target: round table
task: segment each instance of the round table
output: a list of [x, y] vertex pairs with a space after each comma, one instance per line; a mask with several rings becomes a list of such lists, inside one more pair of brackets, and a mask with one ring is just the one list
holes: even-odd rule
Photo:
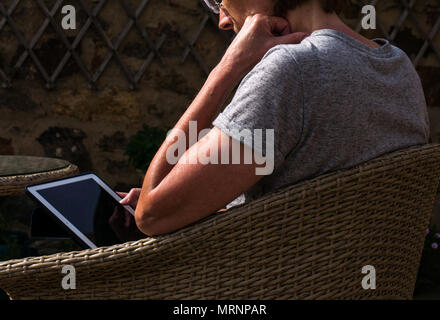
[[19, 195], [24, 194], [26, 185], [35, 184], [71, 176], [78, 173], [78, 168], [67, 161], [59, 159], [38, 157], [22, 156], [0, 156], [0, 196]]

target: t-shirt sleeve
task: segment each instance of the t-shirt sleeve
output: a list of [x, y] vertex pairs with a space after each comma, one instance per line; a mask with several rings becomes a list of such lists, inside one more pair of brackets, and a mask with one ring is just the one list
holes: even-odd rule
[[[230, 104], [217, 117], [212, 124], [236, 140], [240, 141], [249, 147], [265, 156], [268, 162], [273, 157], [273, 167], [274, 171], [282, 165], [286, 157], [296, 146], [300, 142], [303, 126], [303, 92], [300, 68], [292, 55], [282, 46], [276, 46], [267, 52], [261, 61], [248, 73], [239, 86]], [[270, 141], [270, 132], [273, 132], [273, 145]], [[258, 130], [263, 134], [255, 134]], [[246, 135], [242, 132], [252, 133]], [[269, 156], [269, 151], [274, 156]]]

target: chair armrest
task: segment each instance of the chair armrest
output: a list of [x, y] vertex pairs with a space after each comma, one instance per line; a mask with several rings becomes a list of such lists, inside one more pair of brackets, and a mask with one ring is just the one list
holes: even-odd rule
[[[87, 296], [86, 292], [95, 284], [116, 281], [123, 283], [125, 279], [132, 277], [137, 272], [148, 272], [155, 268], [161, 268], [161, 264], [170, 262], [161, 258], [160, 240], [151, 238], [145, 239], [114, 246], [67, 253], [58, 253], [52, 255], [0, 262], [0, 288], [4, 289], [11, 298], [29, 299], [38, 298], [59, 298], [78, 297], [84, 294], [86, 298], [99, 298], [99, 296]], [[64, 290], [61, 285], [62, 280], [66, 275], [61, 272], [62, 268], [67, 265], [74, 266], [76, 274], [76, 290]]]
[[[189, 280], [188, 276], [194, 268], [208, 262], [205, 252], [215, 251], [219, 243], [218, 228], [224, 228], [228, 221], [224, 212], [214, 214], [194, 224], [167, 235], [152, 237], [113, 246], [65, 253], [0, 262], [0, 288], [4, 290], [11, 299], [118, 299], [165, 299], [169, 298], [178, 299], [188, 299], [199, 297], [191, 295], [186, 286]], [[62, 279], [67, 275], [62, 273], [62, 268], [67, 265], [74, 266], [76, 275], [76, 290], [63, 290], [62, 285]]]

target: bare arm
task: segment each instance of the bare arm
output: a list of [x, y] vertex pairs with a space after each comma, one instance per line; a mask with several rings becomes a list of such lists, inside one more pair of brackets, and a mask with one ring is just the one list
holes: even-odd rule
[[169, 163], [166, 158], [166, 150], [176, 141], [178, 130], [182, 130], [187, 138], [186, 146], [189, 148], [189, 125], [190, 121], [197, 121], [197, 137], [202, 129], [211, 128], [211, 124], [218, 111], [224, 103], [241, 78], [241, 74], [237, 70], [233, 70], [225, 63], [220, 63], [210, 74], [207, 80], [196, 98], [177, 123], [169, 135], [156, 154], [149, 167], [145, 177], [141, 193], [146, 194], [153, 190], [165, 177], [171, 170], [174, 165]]
[[[136, 223], [141, 231], [149, 235], [161, 234], [173, 231], [209, 215], [225, 206], [229, 202], [249, 188], [263, 177], [256, 175], [257, 163], [254, 158], [252, 164], [244, 164], [243, 157], [239, 164], [202, 164], [198, 159], [215, 151], [219, 154], [223, 151], [224, 141], [228, 142], [226, 148], [230, 148], [233, 142], [231, 138], [215, 127], [205, 137], [189, 147], [189, 121], [197, 121], [197, 133], [211, 126], [212, 121], [229, 94], [242, 78], [263, 56], [273, 46], [283, 43], [298, 43], [308, 35], [301, 33], [290, 33], [287, 22], [280, 18], [257, 15], [247, 19], [243, 27], [217, 67], [212, 71], [199, 94], [175, 126], [152, 161], [146, 174], [135, 213]], [[178, 132], [184, 132], [188, 148], [175, 166], [167, 161], [167, 151], [178, 139]], [[241, 155], [246, 151], [251, 152], [244, 145], [240, 144]], [[275, 33], [283, 36], [274, 36]]]
[[[180, 119], [173, 129], [167, 140], [163, 144], [152, 161], [146, 174], [142, 190], [142, 196], [154, 189], [165, 177], [171, 170], [173, 166], [166, 161], [166, 152], [169, 146], [173, 144], [178, 130], [182, 130], [189, 141], [189, 121], [197, 121], [197, 136], [202, 129], [210, 128], [215, 116], [231, 92], [243, 77], [247, 73], [257, 64], [268, 50], [276, 45], [284, 43], [299, 43], [308, 35], [303, 33], [291, 33], [287, 21], [281, 18], [256, 15], [247, 19], [242, 29], [228, 49], [221, 61], [211, 73], [201, 90], [193, 102]], [[276, 37], [272, 34], [282, 34]], [[186, 148], [190, 147], [188, 140]]]

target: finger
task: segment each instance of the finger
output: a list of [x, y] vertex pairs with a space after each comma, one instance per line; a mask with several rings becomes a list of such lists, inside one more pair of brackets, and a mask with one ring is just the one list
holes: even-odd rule
[[250, 15], [248, 16], [247, 16], [243, 24], [243, 26], [250, 24], [251, 24], [254, 18], [254, 16]]
[[295, 33], [291, 33], [287, 35], [277, 37], [273, 40], [277, 43], [275, 44], [297, 44], [301, 43], [301, 41], [309, 36], [310, 34], [302, 32], [297, 32]]
[[130, 204], [132, 196], [131, 198], [131, 192], [127, 193], [129, 194], [126, 194], [120, 202], [120, 203], [125, 205]]
[[283, 18], [279, 17], [268, 17], [268, 21], [271, 29], [272, 34], [277, 34], [282, 36], [287, 35], [291, 33], [290, 28], [288, 21]]
[[138, 189], [132, 189], [120, 202], [122, 204], [126, 204], [134, 206], [136, 206], [138, 197], [139, 197], [139, 193]]
[[119, 202], [119, 203], [124, 205], [127, 204], [127, 197], [129, 193], [121, 192], [117, 192], [118, 195], [122, 198]]
[[137, 188], [132, 190], [133, 191], [132, 204], [133, 207], [136, 207], [142, 190], [141, 188]]

